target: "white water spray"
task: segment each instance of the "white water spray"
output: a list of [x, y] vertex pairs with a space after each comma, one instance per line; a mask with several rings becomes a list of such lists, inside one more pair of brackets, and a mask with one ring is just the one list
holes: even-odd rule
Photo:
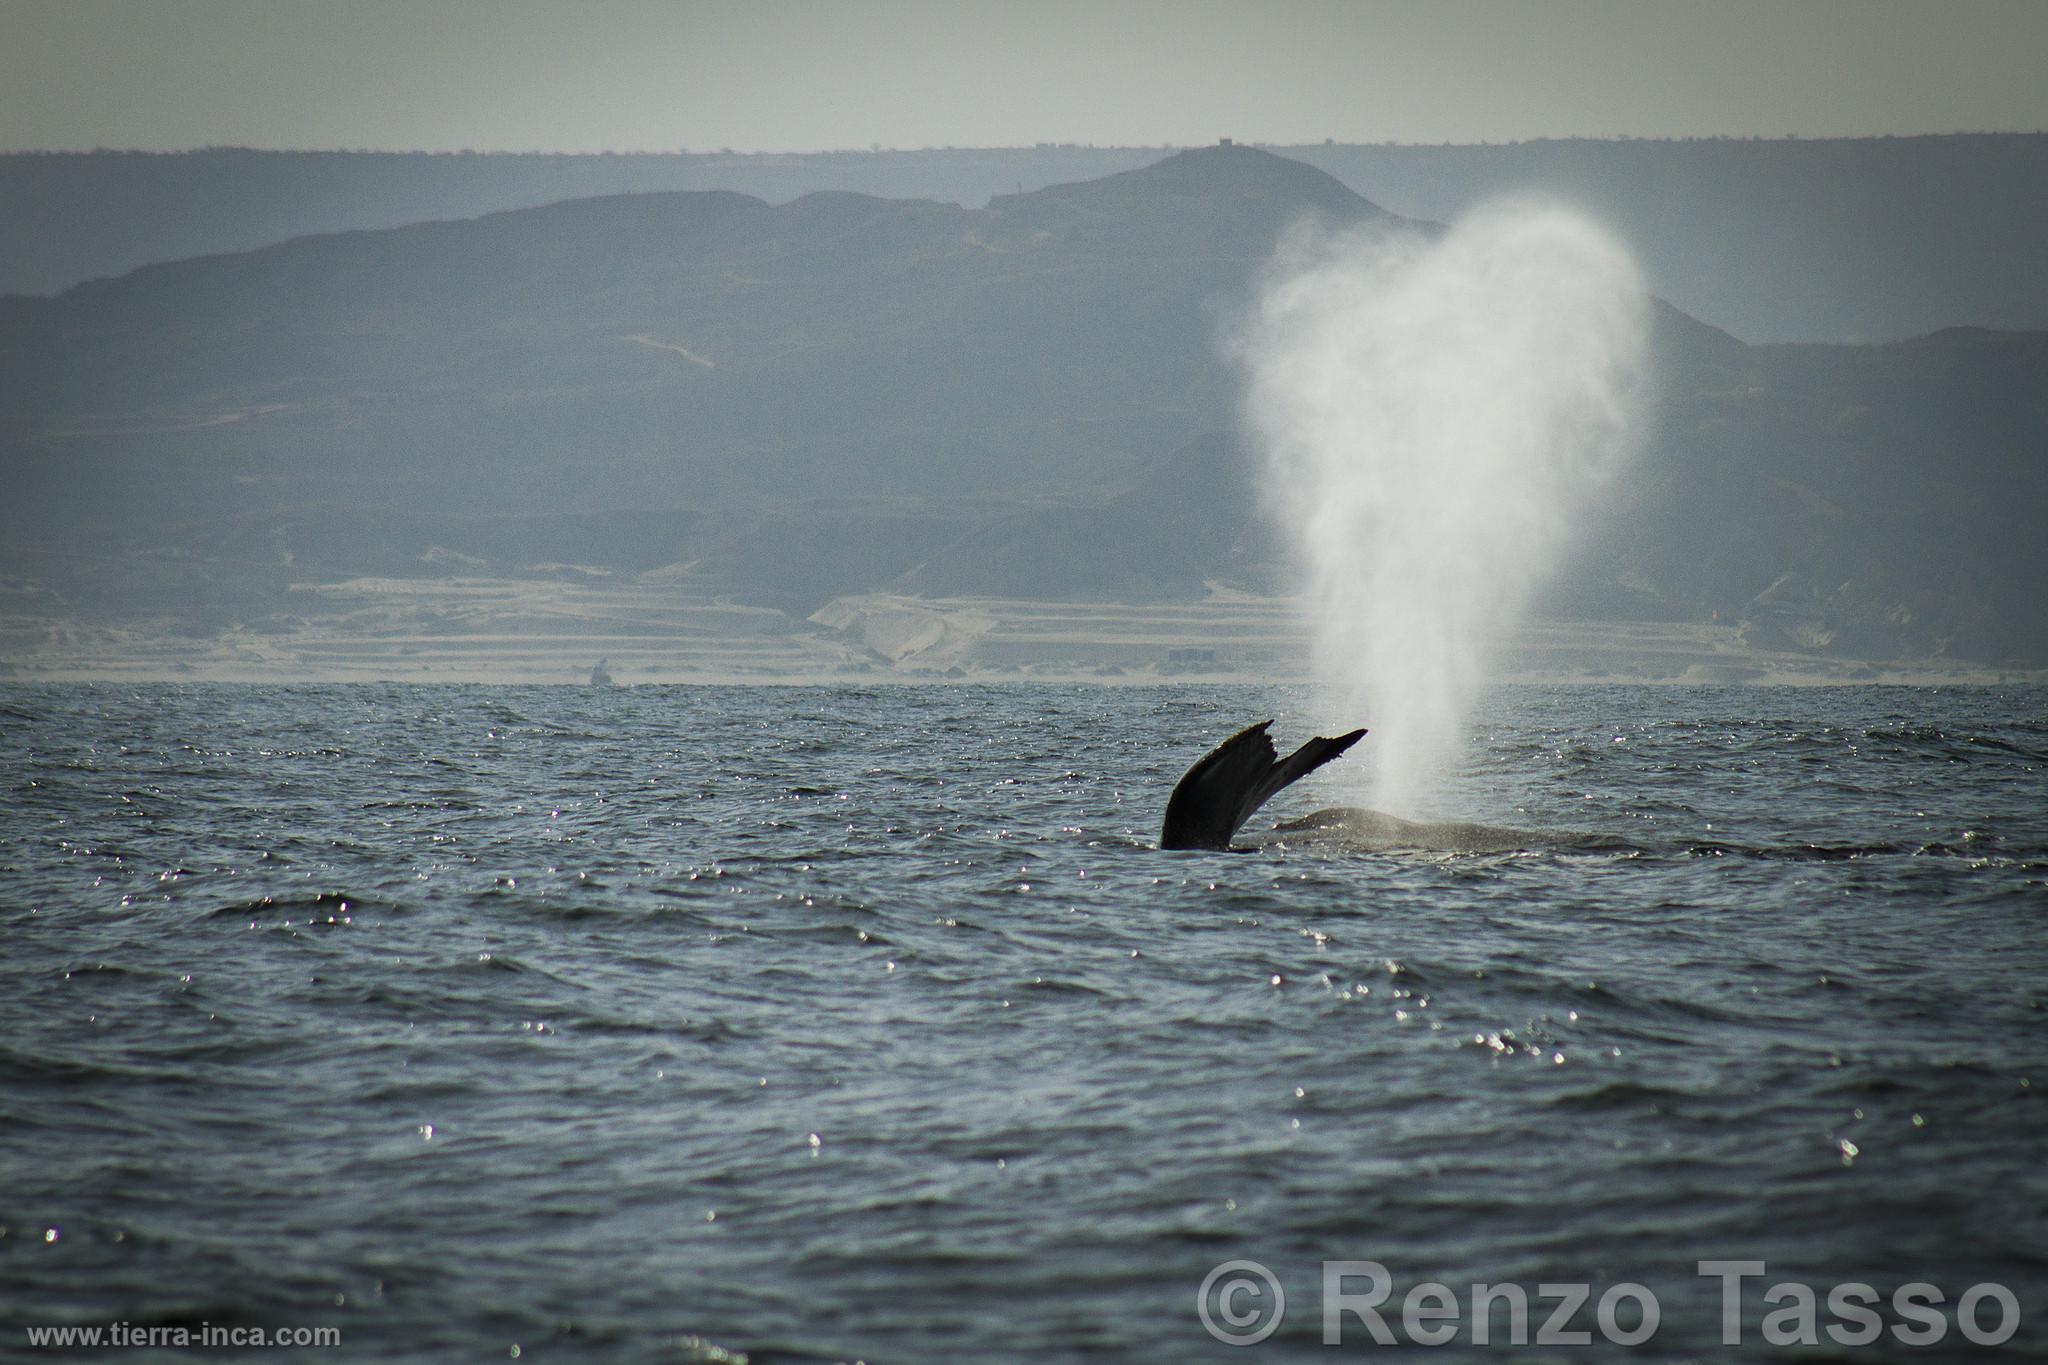
[[1247, 417], [1268, 458], [1273, 507], [1303, 569], [1316, 675], [1331, 723], [1371, 726], [1373, 806], [1411, 813], [1428, 804], [1461, 745], [1463, 726], [1499, 638], [1568, 548], [1587, 505], [1626, 460], [1644, 349], [1648, 300], [1629, 254], [1585, 218], [1555, 205], [1515, 201], [1474, 212], [1434, 239], [1412, 230], [1370, 229], [1340, 236], [1304, 227], [1277, 254], [1242, 349], [1251, 375]]

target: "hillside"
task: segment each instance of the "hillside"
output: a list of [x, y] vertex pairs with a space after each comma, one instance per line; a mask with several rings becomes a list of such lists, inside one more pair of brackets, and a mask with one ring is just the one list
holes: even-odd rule
[[2048, 330], [2048, 252], [2033, 227], [2048, 210], [2048, 134], [1978, 134], [1932, 137], [1848, 139], [1542, 141], [1494, 146], [1417, 147], [1321, 146], [1287, 150], [1352, 185], [1371, 185], [1376, 201], [1409, 216], [1443, 221], [1490, 197], [1530, 189], [1557, 195], [1594, 213], [1630, 245], [1659, 296], [1748, 342], [1883, 342], [1961, 325]]
[[[1263, 593], [1286, 585], [1284, 565], [1256, 510], [1255, 475], [1235, 436], [1237, 381], [1216, 346], [1275, 238], [1302, 213], [1363, 220], [1383, 211], [1310, 166], [1247, 148], [1216, 146], [1096, 181], [995, 198], [986, 209], [826, 192], [779, 205], [727, 192], [612, 196], [445, 223], [299, 239], [253, 252], [160, 265], [44, 298], [0, 300], [0, 467], [14, 493], [0, 513], [0, 551], [19, 615], [172, 616], [192, 635], [290, 618], [307, 604], [292, 586], [374, 575], [524, 574], [566, 564], [628, 577], [665, 567], [692, 591], [806, 617], [833, 599], [874, 590], [1019, 599], [1188, 600], [1216, 581]], [[2002, 664], [2048, 662], [2044, 622], [2048, 351], [2041, 334], [1956, 331], [1885, 347], [1751, 347], [1664, 306], [1654, 339], [1660, 402], [1643, 464], [1546, 610], [1575, 619], [1738, 624], [1758, 642], [1866, 658], [1935, 654]]]
[[[1534, 189], [1560, 195], [1597, 213], [1632, 245], [1658, 293], [1686, 311], [1751, 342], [1858, 342], [1900, 339], [1956, 325], [2048, 329], [2048, 258], [2035, 225], [2048, 218], [2048, 134], [1980, 134], [1899, 138], [1799, 140], [1563, 140], [1484, 146], [1311, 145], [1268, 149], [1322, 169], [1358, 193], [1406, 216], [1443, 221], [1490, 195]], [[993, 197], [1097, 178], [1160, 160], [1162, 150], [1048, 145], [1030, 148], [763, 154], [709, 153], [568, 155], [282, 152], [218, 149], [178, 154], [52, 153], [0, 155], [0, 292], [44, 294], [151, 263], [249, 250], [305, 235], [457, 219], [582, 197], [724, 189], [779, 204], [823, 190], [981, 206]]]

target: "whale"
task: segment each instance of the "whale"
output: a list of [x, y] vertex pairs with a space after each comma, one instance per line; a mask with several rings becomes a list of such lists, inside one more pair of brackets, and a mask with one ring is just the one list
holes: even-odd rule
[[1181, 778], [1168, 801], [1159, 846], [1163, 850], [1257, 851], [1304, 847], [1356, 853], [1447, 854], [1514, 853], [1544, 848], [1625, 849], [1633, 846], [1617, 840], [1562, 831], [1517, 829], [1465, 821], [1410, 820], [1380, 812], [1351, 807], [1328, 807], [1254, 831], [1242, 831], [1247, 820], [1271, 797], [1296, 780], [1340, 756], [1368, 732], [1362, 728], [1340, 736], [1312, 738], [1284, 760], [1278, 758], [1265, 720], [1239, 731], [1195, 763]]
[[1261, 848], [1312, 847], [1363, 853], [1485, 854], [1525, 852], [1541, 848], [1617, 846], [1614, 841], [1556, 831], [1537, 831], [1450, 820], [1410, 820], [1373, 810], [1335, 806], [1276, 824], [1257, 837]]
[[1271, 719], [1246, 726], [1189, 767], [1176, 785], [1166, 807], [1159, 844], [1162, 850], [1229, 850], [1239, 829], [1268, 799], [1293, 782], [1342, 755], [1368, 732], [1363, 727], [1340, 736], [1312, 738], [1281, 760], [1268, 732]]

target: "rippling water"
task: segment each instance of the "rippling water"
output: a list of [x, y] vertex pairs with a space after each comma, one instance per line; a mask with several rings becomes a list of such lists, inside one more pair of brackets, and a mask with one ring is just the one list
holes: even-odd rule
[[[1381, 1261], [1401, 1294], [1418, 1282], [1642, 1282], [1662, 1305], [1652, 1354], [1758, 1357], [1763, 1284], [1931, 1281], [1953, 1298], [1979, 1281], [2009, 1286], [2025, 1315], [2008, 1352], [2047, 1340], [2048, 690], [1524, 688], [1489, 697], [1452, 815], [1574, 835], [1512, 854], [1162, 853], [1150, 847], [1173, 779], [1212, 742], [1268, 714], [1284, 744], [1305, 733], [1307, 696], [1249, 688], [11, 688], [0, 693], [0, 1354], [32, 1323], [339, 1325], [346, 1358], [477, 1359], [967, 1359], [1224, 1356], [1196, 1316], [1196, 1288], [1220, 1261], [1257, 1260], [1287, 1288], [1288, 1314], [1263, 1350], [1321, 1359], [1320, 1261]], [[1710, 1257], [1767, 1261], [1743, 1309], [1745, 1347], [1721, 1347], [1718, 1287], [1695, 1272]], [[1273, 804], [1273, 818], [1344, 800], [1344, 767], [1368, 761], [1372, 742]]]

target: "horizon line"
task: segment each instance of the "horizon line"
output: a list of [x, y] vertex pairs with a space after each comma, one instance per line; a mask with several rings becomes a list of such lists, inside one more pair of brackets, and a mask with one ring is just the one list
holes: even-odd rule
[[211, 143], [173, 148], [119, 147], [32, 147], [0, 149], [0, 156], [176, 156], [226, 152], [289, 155], [387, 155], [509, 157], [659, 157], [678, 156], [742, 158], [1043, 151], [1183, 151], [1225, 143], [1262, 150], [1325, 147], [1443, 149], [1503, 148], [1563, 143], [1633, 143], [1671, 145], [1710, 143], [1822, 143], [2048, 136], [2048, 129], [1970, 129], [1933, 132], [1833, 134], [1688, 134], [1684, 135], [1586, 134], [1545, 135], [1501, 140], [1439, 141], [1352, 141], [1326, 137], [1319, 141], [1273, 141], [1225, 136], [1205, 143], [1141, 143], [1050, 141], [1022, 144], [939, 144], [914, 147], [853, 146], [798, 149], [754, 148], [541, 148], [270, 146], [235, 143]]

